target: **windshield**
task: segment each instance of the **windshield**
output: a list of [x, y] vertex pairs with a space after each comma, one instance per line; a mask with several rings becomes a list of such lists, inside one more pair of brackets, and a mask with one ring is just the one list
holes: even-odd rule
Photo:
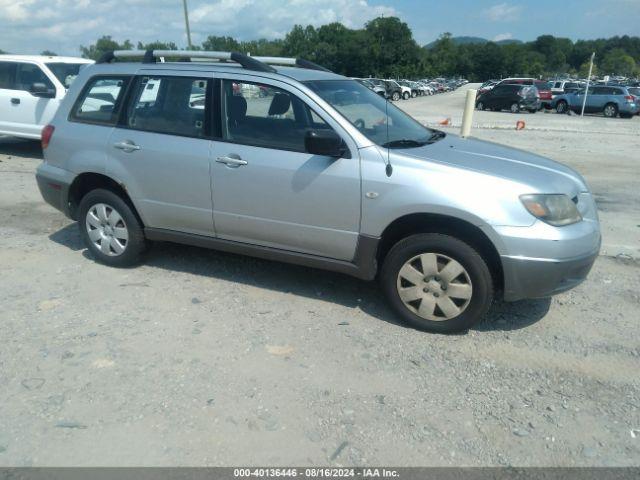
[[73, 81], [79, 73], [80, 69], [84, 67], [89, 64], [83, 63], [47, 63], [46, 65], [61, 83], [68, 89]]
[[326, 101], [368, 138], [378, 145], [391, 148], [408, 148], [420, 146], [442, 138], [439, 134], [434, 136], [435, 131], [423, 126], [394, 105], [357, 82], [349, 80], [325, 80], [321, 81], [310, 81], [304, 82], [308, 87]]

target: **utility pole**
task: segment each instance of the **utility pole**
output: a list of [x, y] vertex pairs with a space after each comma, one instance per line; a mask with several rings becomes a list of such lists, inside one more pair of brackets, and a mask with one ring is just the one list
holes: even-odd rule
[[587, 80], [587, 83], [584, 95], [582, 108], [581, 113], [581, 118], [582, 116], [583, 118], [585, 109], [588, 92], [590, 83], [590, 81], [592, 74], [593, 65], [595, 56], [595, 52], [593, 52], [591, 56], [590, 63], [589, 72]]
[[185, 21], [186, 30], [188, 46], [188, 49], [192, 49], [191, 35], [190, 30], [188, 15], [187, 0], [183, 0], [183, 4]]

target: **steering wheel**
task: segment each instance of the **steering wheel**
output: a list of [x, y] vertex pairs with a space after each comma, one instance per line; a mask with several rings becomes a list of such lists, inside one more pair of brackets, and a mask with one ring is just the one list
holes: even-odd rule
[[354, 121], [354, 125], [360, 130], [364, 130], [365, 128], [365, 121], [361, 118], [359, 118]]

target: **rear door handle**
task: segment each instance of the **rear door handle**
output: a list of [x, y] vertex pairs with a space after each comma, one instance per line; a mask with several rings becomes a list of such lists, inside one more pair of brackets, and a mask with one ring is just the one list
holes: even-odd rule
[[123, 141], [113, 144], [113, 147], [122, 150], [126, 152], [131, 152], [136, 151], [141, 149], [142, 148], [131, 141]]
[[236, 158], [229, 156], [221, 156], [216, 159], [216, 162], [224, 164], [230, 167], [237, 168], [237, 167], [246, 165], [249, 163], [245, 160], [240, 159], [242, 158]]
[[20, 104], [20, 99], [18, 98], [11, 98], [11, 100], [10, 100], [12, 104], [16, 105]]

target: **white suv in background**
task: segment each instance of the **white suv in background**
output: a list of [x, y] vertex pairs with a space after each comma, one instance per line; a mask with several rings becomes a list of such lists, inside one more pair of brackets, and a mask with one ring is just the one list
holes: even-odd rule
[[42, 128], [51, 121], [60, 103], [71, 83], [85, 65], [93, 63], [93, 60], [71, 57], [19, 55], [0, 55], [0, 135], [7, 135], [31, 139], [40, 139]]

